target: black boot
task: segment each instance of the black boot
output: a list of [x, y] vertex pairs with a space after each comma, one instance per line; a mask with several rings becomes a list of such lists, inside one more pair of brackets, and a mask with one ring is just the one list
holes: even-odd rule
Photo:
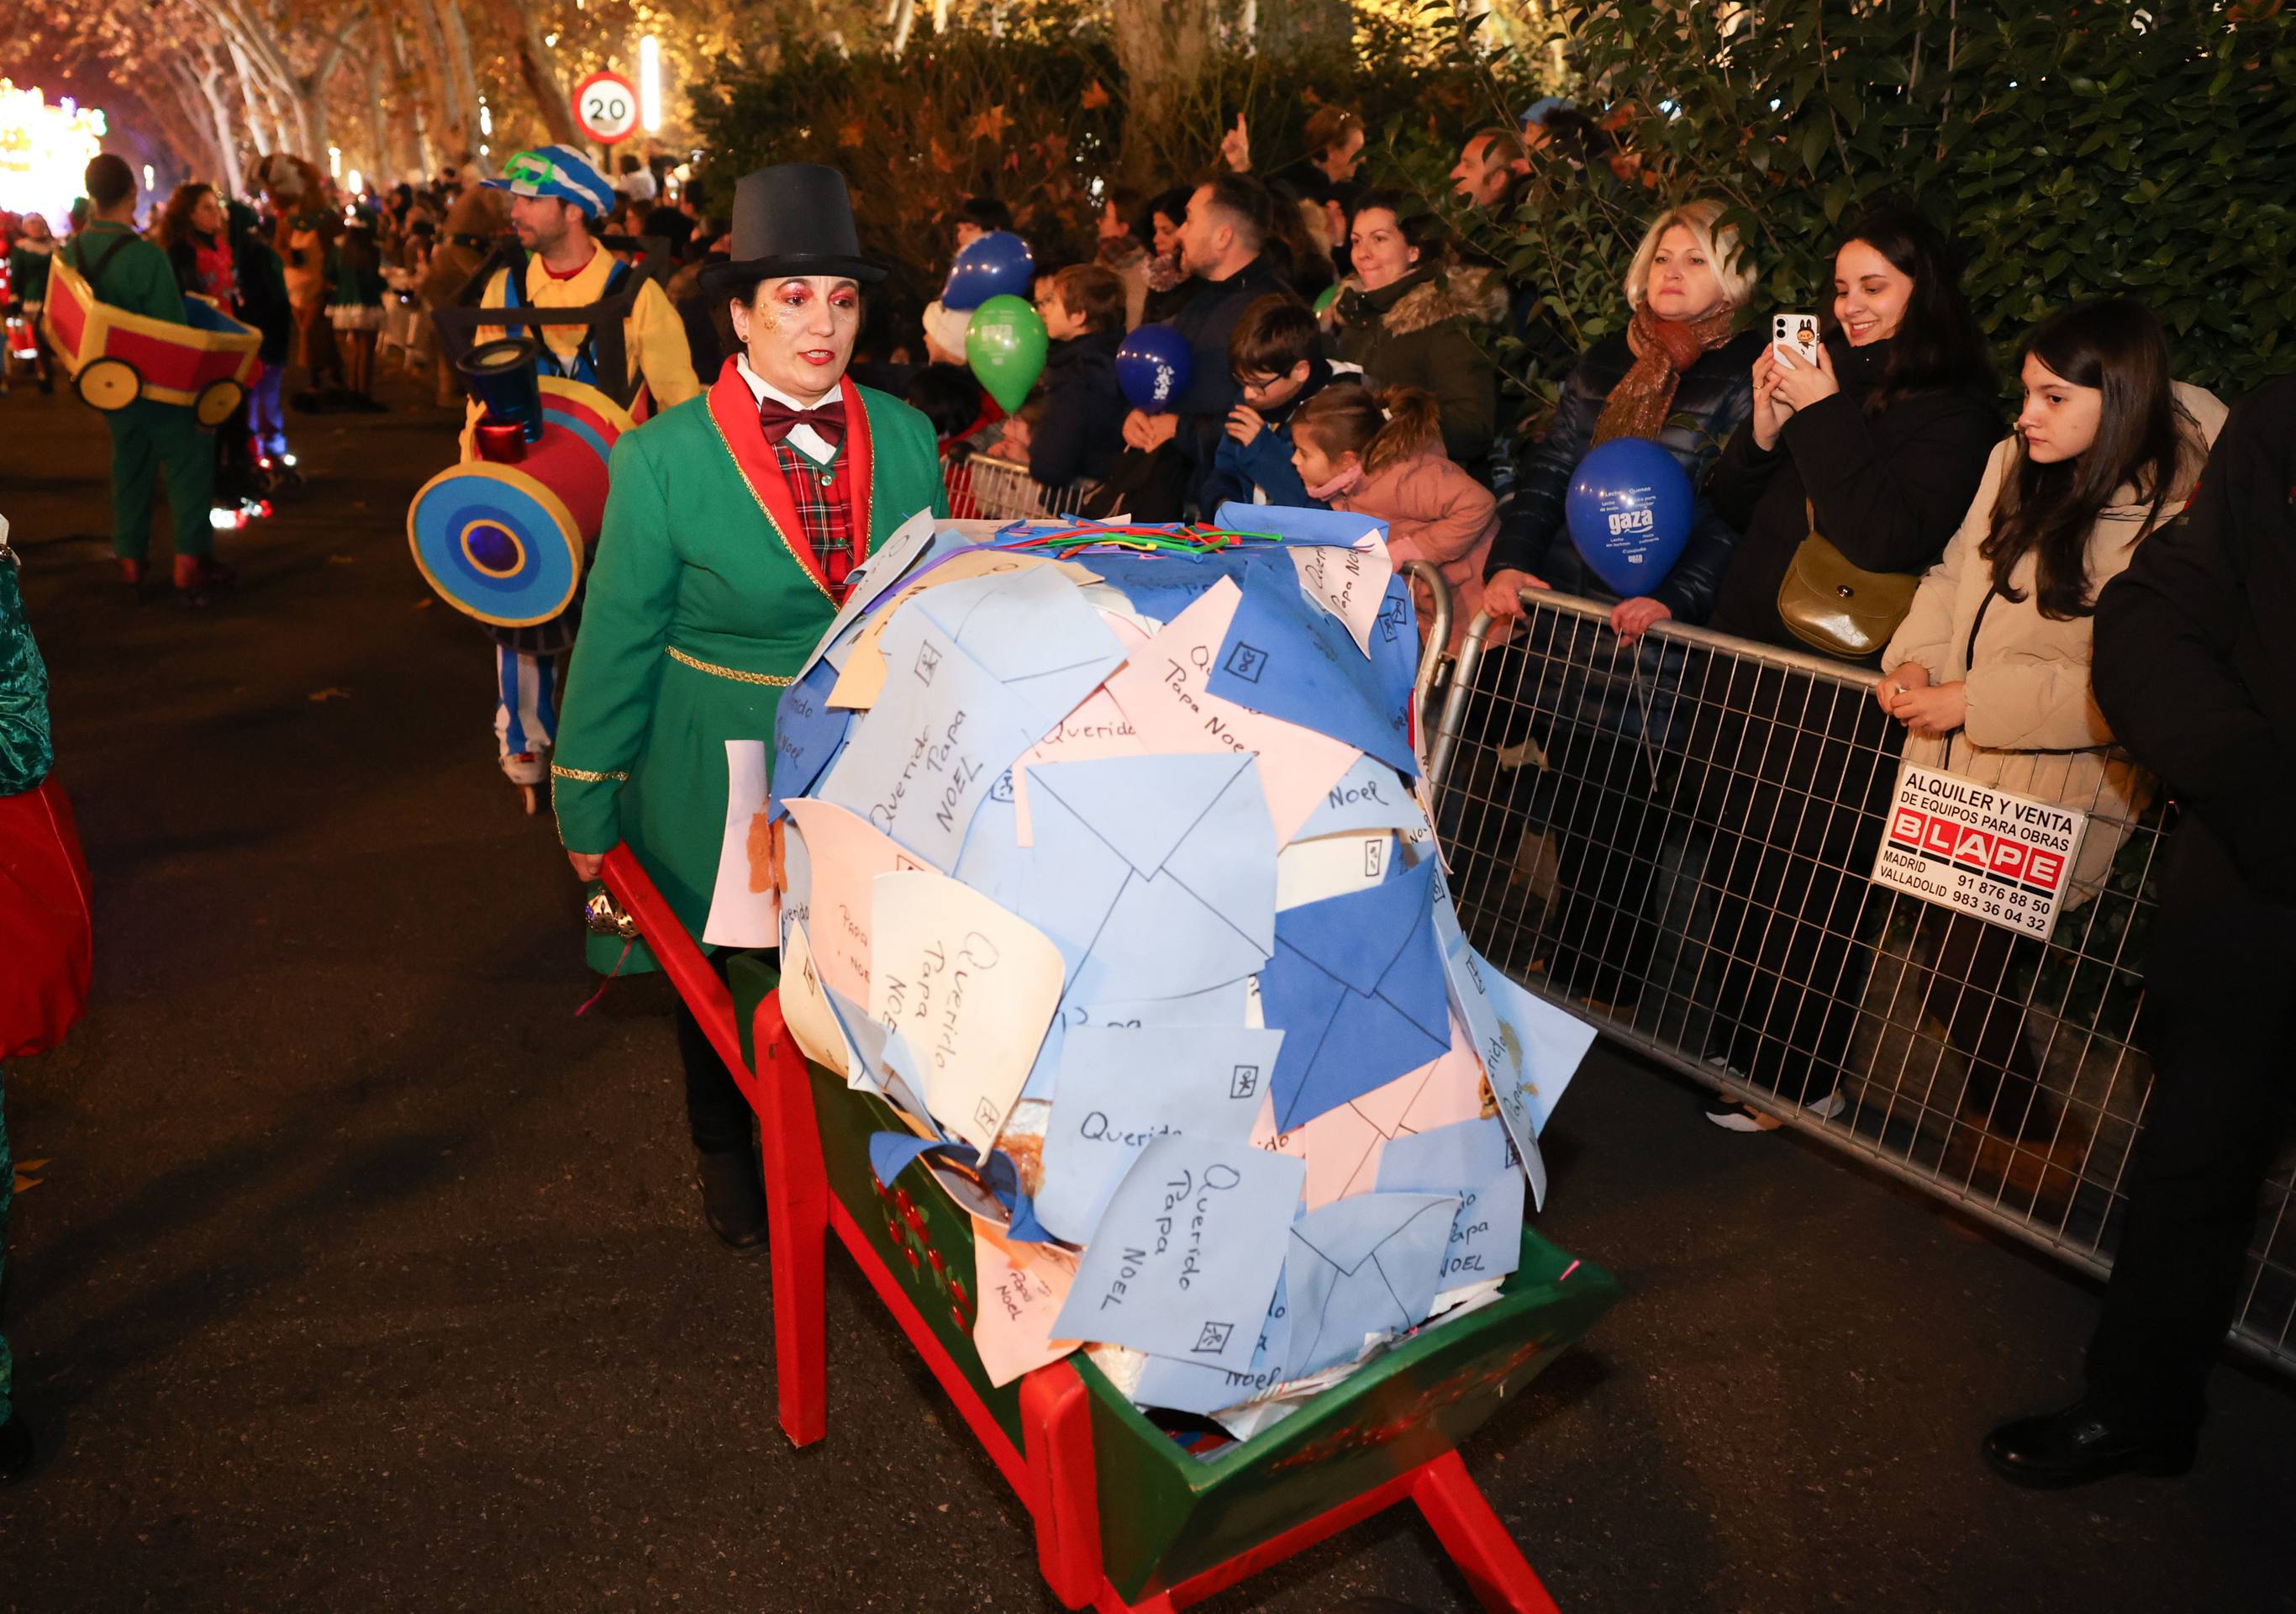
[[768, 1238], [767, 1210], [756, 1156], [750, 1150], [697, 1154], [697, 1181], [701, 1192], [705, 1217], [714, 1234], [729, 1248], [744, 1252], [763, 1248]]
[[2086, 1401], [2056, 1412], [2018, 1419], [1994, 1429], [1981, 1443], [1983, 1456], [1997, 1473], [2013, 1483], [2037, 1488], [2064, 1488], [2081, 1486], [2126, 1472], [2170, 1478], [2189, 1472], [2196, 1453], [2196, 1435], [2192, 1429], [2171, 1430], [2139, 1424]]
[[0, 1486], [12, 1484], [23, 1478], [30, 1470], [35, 1454], [35, 1444], [31, 1433], [21, 1415], [12, 1415], [7, 1422], [0, 1425]]

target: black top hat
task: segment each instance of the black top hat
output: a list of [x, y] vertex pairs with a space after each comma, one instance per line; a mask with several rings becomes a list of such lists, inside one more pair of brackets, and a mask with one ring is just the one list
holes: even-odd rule
[[872, 284], [884, 280], [888, 269], [862, 257], [847, 183], [836, 169], [819, 164], [792, 163], [767, 167], [739, 178], [733, 204], [729, 259], [707, 265], [700, 276], [703, 290], [712, 295], [748, 295], [760, 280], [775, 276], [836, 276]]

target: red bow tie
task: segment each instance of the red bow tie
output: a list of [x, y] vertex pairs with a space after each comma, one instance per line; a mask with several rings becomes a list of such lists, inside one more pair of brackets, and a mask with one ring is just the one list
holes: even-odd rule
[[809, 426], [833, 449], [840, 444], [846, 431], [846, 410], [842, 397], [834, 397], [814, 408], [798, 409], [767, 395], [760, 399], [758, 414], [762, 432], [769, 443], [779, 444], [799, 425]]

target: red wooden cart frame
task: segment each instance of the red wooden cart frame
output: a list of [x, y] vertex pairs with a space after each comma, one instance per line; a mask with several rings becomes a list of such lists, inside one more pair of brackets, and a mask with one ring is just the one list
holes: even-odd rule
[[1201, 1602], [1396, 1503], [1414, 1503], [1484, 1608], [1511, 1614], [1560, 1614], [1555, 1604], [1455, 1450], [1409, 1470], [1295, 1528], [1136, 1603], [1124, 1600], [1103, 1573], [1088, 1388], [1067, 1360], [1033, 1370], [1020, 1383], [1024, 1443], [1016, 1448], [843, 1205], [829, 1190], [806, 1060], [784, 1025], [775, 996], [760, 1002], [753, 1025], [756, 1068], [742, 1055], [733, 998], [625, 844], [606, 856], [603, 879], [731, 1071], [758, 1118], [769, 1221], [779, 1420], [790, 1440], [803, 1447], [826, 1436], [825, 1233], [832, 1230], [1033, 1519], [1042, 1575], [1062, 1606], [1109, 1614], [1165, 1614]]

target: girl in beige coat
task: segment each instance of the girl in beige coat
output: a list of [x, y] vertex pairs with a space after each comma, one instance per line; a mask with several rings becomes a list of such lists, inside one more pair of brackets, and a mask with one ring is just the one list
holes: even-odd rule
[[[2037, 329], [2022, 358], [2023, 402], [2013, 437], [1996, 448], [1972, 508], [1885, 652], [1875, 699], [1909, 729], [1905, 761], [2091, 815], [2063, 904], [2070, 910], [2099, 891], [2130, 823], [2148, 802], [2151, 780], [2124, 755], [2112, 754], [2112, 737], [2091, 692], [2092, 615], [2098, 590], [2127, 566], [2138, 542], [2184, 508], [2226, 410], [2210, 393], [2170, 381], [2165, 339], [2149, 309], [2119, 300], [2068, 309]], [[2022, 1005], [2005, 988], [2041, 957], [2041, 943], [1999, 926], [1938, 908], [1924, 921], [1935, 963], [1925, 1004], [1970, 1063], [1962, 1115], [2005, 1137], [2048, 1139], [2060, 1123], [2038, 1087], [2039, 1066], [2024, 1041]], [[2074, 935], [2073, 922], [2061, 910], [2058, 934]]]

